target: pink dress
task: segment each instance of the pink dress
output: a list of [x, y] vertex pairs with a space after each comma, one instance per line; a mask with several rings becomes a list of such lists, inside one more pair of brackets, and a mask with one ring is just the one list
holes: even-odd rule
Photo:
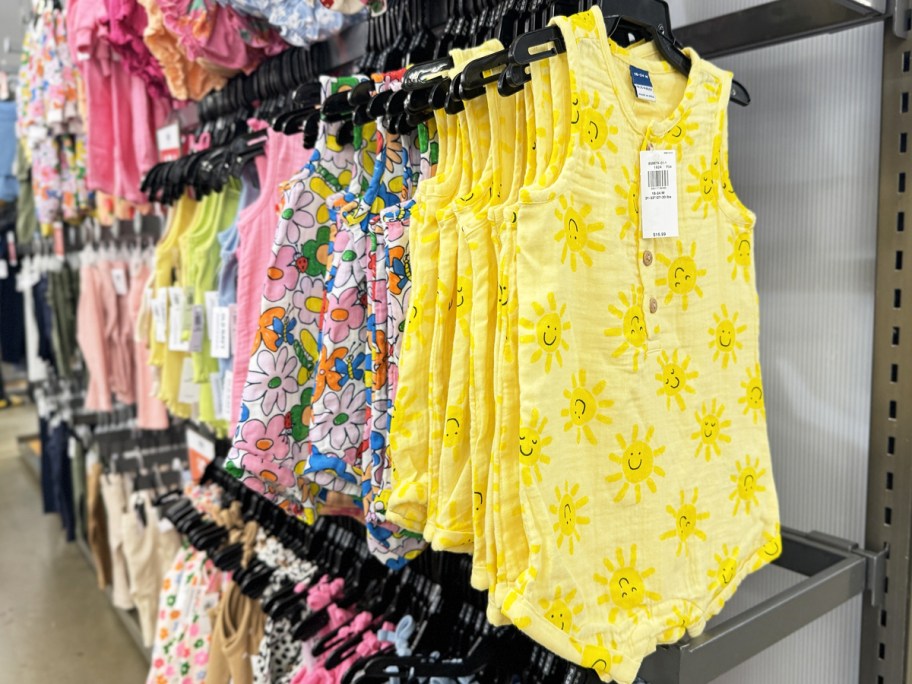
[[[154, 394], [154, 385], [153, 370], [149, 363], [149, 349], [139, 335], [134, 335], [133, 340], [134, 362], [134, 373], [136, 392], [137, 416], [137, 428], [149, 430], [163, 430], [168, 428], [169, 420], [165, 406]], [[144, 293], [152, 272], [148, 264], [143, 261], [134, 261], [131, 270], [128, 300], [129, 320], [132, 335], [136, 330], [139, 323]]]
[[263, 276], [270, 264], [272, 256], [272, 242], [278, 217], [278, 206], [282, 196], [280, 184], [305, 165], [310, 151], [303, 149], [303, 135], [286, 136], [268, 129], [265, 156], [257, 159], [261, 191], [258, 200], [241, 211], [237, 223], [239, 242], [237, 253], [238, 263], [237, 320], [231, 400], [231, 433], [235, 430], [239, 417], [241, 401], [260, 313], [260, 305], [264, 284]]

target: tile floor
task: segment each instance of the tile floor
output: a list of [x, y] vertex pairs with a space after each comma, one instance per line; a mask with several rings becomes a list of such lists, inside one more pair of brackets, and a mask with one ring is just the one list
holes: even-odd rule
[[97, 589], [94, 575], [77, 546], [66, 543], [57, 515], [42, 515], [39, 485], [33, 474], [21, 460], [16, 439], [18, 435], [37, 433], [37, 420], [33, 405], [0, 410], [0, 684], [142, 684], [145, 680], [148, 664], [109, 605], [107, 597]]

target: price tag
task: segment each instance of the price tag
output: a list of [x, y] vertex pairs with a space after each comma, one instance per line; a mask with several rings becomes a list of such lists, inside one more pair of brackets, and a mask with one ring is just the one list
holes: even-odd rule
[[213, 334], [212, 324], [214, 307], [218, 306], [218, 299], [219, 293], [216, 291], [208, 291], [204, 293], [206, 324], [206, 334], [208, 339], [212, 340], [214, 335]]
[[232, 411], [233, 385], [233, 371], [229, 369], [225, 374], [222, 386], [222, 396], [220, 404], [223, 412], [221, 419], [226, 420], [230, 420]]
[[178, 287], [168, 288], [169, 307], [168, 324], [168, 347], [171, 351], [184, 352], [189, 352], [189, 336], [184, 339], [183, 332], [183, 320], [184, 294], [182, 289]]
[[676, 175], [676, 154], [674, 150], [646, 150], [640, 152], [640, 187], [642, 234], [644, 238], [656, 238], [675, 237], [679, 236], [678, 213], [678, 201]]
[[185, 404], [195, 404], [199, 401], [200, 387], [194, 380], [193, 363], [191, 357], [184, 357], [178, 395], [178, 402]]
[[209, 383], [214, 411], [217, 420], [227, 420], [224, 410], [223, 403], [223, 396], [222, 375], [218, 372], [210, 373], [210, 383]]
[[6, 236], [7, 244], [7, 257], [10, 265], [15, 267], [18, 263], [17, 248], [15, 234], [12, 232], [8, 232]]
[[237, 316], [237, 304], [232, 304], [228, 306], [229, 312], [229, 355], [233, 355], [235, 353], [236, 343]]
[[177, 160], [181, 155], [181, 144], [179, 123], [176, 121], [157, 129], [156, 138], [159, 154], [159, 160], [162, 162]]
[[116, 294], [120, 296], [126, 296], [128, 293], [128, 286], [126, 272], [124, 268], [120, 267], [115, 267], [111, 269], [111, 277]]
[[154, 338], [157, 343], [163, 343], [168, 342], [167, 331], [168, 293], [166, 289], [159, 289], [151, 301], [151, 309], [153, 318]]
[[211, 333], [211, 353], [214, 358], [219, 359], [229, 359], [231, 355], [230, 314], [229, 307], [219, 306], [213, 307], [213, 319], [210, 327]]
[[204, 318], [204, 310], [202, 305], [193, 305], [191, 312], [191, 326], [189, 342], [189, 352], [196, 353], [202, 352], [203, 346]]
[[0, 280], [6, 280], [9, 276], [9, 268], [8, 264], [6, 260], [0, 260]]
[[215, 444], [211, 439], [188, 427], [186, 437], [188, 452], [188, 460], [190, 467], [191, 477], [198, 482], [201, 478], [206, 466], [214, 460], [215, 456]]

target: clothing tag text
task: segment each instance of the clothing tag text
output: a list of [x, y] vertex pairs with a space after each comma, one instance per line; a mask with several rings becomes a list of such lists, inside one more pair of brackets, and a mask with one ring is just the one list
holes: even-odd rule
[[640, 189], [642, 233], [643, 238], [677, 237], [679, 233], [678, 216], [678, 199], [676, 175], [676, 154], [674, 150], [645, 150], [640, 152]]

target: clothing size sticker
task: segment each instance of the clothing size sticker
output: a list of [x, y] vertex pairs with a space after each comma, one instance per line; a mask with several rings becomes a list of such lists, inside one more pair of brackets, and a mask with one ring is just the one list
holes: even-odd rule
[[111, 276], [114, 289], [117, 295], [122, 296], [126, 296], [128, 293], [128, 288], [126, 272], [124, 268], [119, 267], [111, 268]]
[[230, 329], [230, 315], [228, 307], [220, 306], [213, 307], [213, 319], [210, 326], [211, 340], [211, 353], [214, 358], [219, 359], [229, 359], [231, 354]]
[[679, 233], [678, 216], [678, 200], [676, 176], [676, 154], [674, 150], [646, 150], [640, 152], [640, 189], [642, 233], [643, 238], [677, 237]]

